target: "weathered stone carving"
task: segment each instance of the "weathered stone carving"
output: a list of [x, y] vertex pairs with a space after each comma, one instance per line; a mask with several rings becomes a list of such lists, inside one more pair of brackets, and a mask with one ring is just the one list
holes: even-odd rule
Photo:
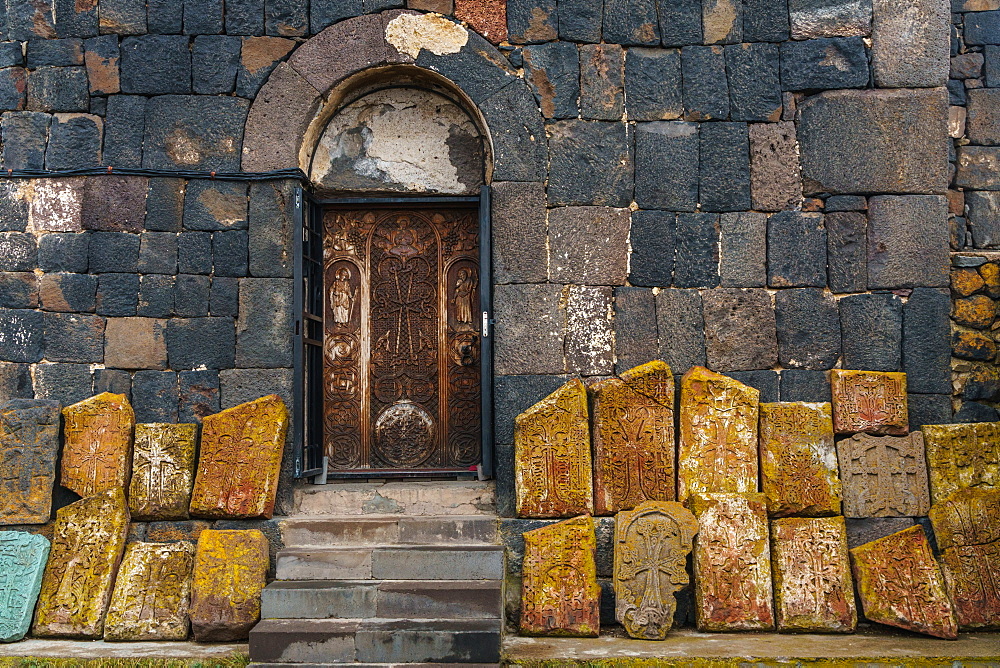
[[83, 497], [91, 496], [115, 487], [123, 488], [128, 484], [132, 459], [132, 442], [134, 422], [134, 413], [125, 396], [105, 392], [63, 409], [65, 437], [62, 458], [61, 484]]
[[835, 515], [840, 512], [842, 491], [838, 473], [830, 403], [760, 403], [760, 459], [762, 492], [766, 495], [769, 514], [774, 517]]
[[248, 519], [271, 517], [276, 496], [278, 479], [288, 423], [288, 413], [284, 403], [278, 395], [269, 395], [207, 417], [203, 420], [200, 452], [195, 482], [190, 505], [190, 514], [199, 517]]
[[843, 487], [844, 515], [853, 518], [876, 517], [909, 517], [926, 515], [930, 505], [923, 437], [922, 432], [912, 432], [908, 436], [898, 437], [857, 434], [848, 439], [841, 440], [837, 445], [840, 475]]
[[860, 546], [851, 550], [852, 564], [865, 616], [872, 621], [951, 640], [957, 637], [958, 627], [954, 609], [946, 594], [942, 575], [922, 527], [917, 525], [910, 528]]
[[204, 530], [199, 537], [194, 565], [190, 612], [191, 630], [195, 641], [229, 641], [245, 639], [260, 617], [260, 593], [265, 585], [268, 566], [268, 543], [263, 533], [257, 530]]
[[809, 631], [851, 633], [855, 630], [857, 619], [852, 582], [848, 558], [846, 527], [843, 517], [823, 518], [787, 518], [774, 520], [771, 525], [771, 540], [777, 626], [778, 631]]
[[515, 421], [515, 475], [517, 514], [521, 517], [563, 517], [592, 512], [594, 507], [586, 388], [581, 381], [575, 378], [517, 417]]
[[682, 378], [680, 413], [680, 442], [678, 460], [678, 501], [685, 502], [692, 494], [721, 492], [740, 493], [753, 493], [757, 491], [758, 468], [757, 447], [757, 432], [759, 391], [735, 380], [701, 367], [692, 367]]
[[622, 373], [620, 377], [600, 381], [591, 387], [593, 402], [594, 490], [597, 516], [634, 508], [645, 500], [670, 501], [675, 499], [674, 436], [674, 384], [671, 369], [663, 361], [653, 361]]
[[51, 502], [59, 444], [59, 428], [60, 406], [56, 401], [13, 399], [0, 404], [0, 525], [29, 524], [40, 524], [50, 521]]
[[166, 640], [185, 640], [188, 633], [188, 613], [195, 548], [190, 543], [182, 542], [168, 544], [137, 542], [127, 546], [117, 578], [105, 624], [104, 640], [127, 641]]
[[977, 487], [1000, 487], [1000, 423], [978, 423], [970, 424], [928, 425], [923, 428], [932, 501], [936, 504], [946, 500], [955, 492], [961, 489]]
[[44, 536], [15, 531], [2, 531], [0, 535], [0, 642], [14, 642], [22, 639], [28, 632], [39, 593], [45, 566], [50, 551], [50, 542]]
[[50, 558], [46, 566], [32, 633], [36, 636], [102, 638], [105, 614], [112, 592], [113, 583], [124, 549], [129, 522], [129, 517], [124, 491], [120, 488], [114, 488], [71, 504], [57, 511]]
[[774, 621], [767, 504], [764, 494], [704, 494], [691, 497], [691, 509], [698, 518], [699, 530], [694, 549], [695, 609], [697, 628], [703, 631], [757, 631], [774, 629]]
[[651, 640], [664, 640], [672, 626], [676, 607], [675, 592], [690, 584], [685, 564], [699, 525], [693, 514], [680, 504], [673, 502], [649, 501], [640, 504], [632, 511], [619, 512], [615, 518], [614, 571], [614, 586], [616, 606], [616, 618], [633, 638]]
[[600, 629], [600, 588], [596, 580], [596, 538], [592, 517], [582, 516], [523, 533], [525, 549], [523, 565], [522, 602], [520, 629], [521, 634], [536, 636], [549, 635], [597, 637]]
[[197, 424], [137, 424], [135, 428], [134, 454], [129, 494], [130, 513], [134, 520], [187, 519], [194, 474]]
[[873, 434], [902, 436], [908, 433], [907, 385], [905, 372], [882, 372], [832, 369], [831, 373], [834, 431], [839, 434], [862, 432]]

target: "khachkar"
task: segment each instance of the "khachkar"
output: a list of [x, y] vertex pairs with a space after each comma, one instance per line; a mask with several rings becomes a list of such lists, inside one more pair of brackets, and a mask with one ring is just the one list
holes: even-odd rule
[[51, 503], [59, 445], [59, 428], [60, 406], [56, 401], [14, 399], [0, 404], [0, 525], [25, 524], [41, 524], [50, 521]]
[[979, 487], [1000, 487], [1000, 423], [929, 425], [923, 428], [929, 474], [932, 502], [937, 503], [945, 501], [955, 492], [961, 489]]
[[124, 493], [119, 487], [71, 504], [57, 511], [50, 557], [44, 575], [32, 634], [39, 636], [94, 638], [102, 638], [105, 614], [124, 547], [129, 524], [129, 517]]
[[618, 513], [615, 518], [614, 567], [614, 587], [616, 607], [616, 618], [633, 638], [649, 640], [664, 640], [672, 627], [676, 605], [675, 593], [689, 585], [686, 561], [699, 525], [693, 514], [680, 504], [674, 502], [646, 501], [633, 510]]
[[670, 367], [661, 361], [653, 361], [622, 373], [620, 377], [600, 381], [591, 387], [593, 402], [594, 488], [596, 515], [606, 515], [633, 508], [645, 500], [672, 501], [675, 497], [674, 446], [674, 383]]
[[517, 417], [515, 421], [515, 475], [517, 515], [521, 517], [550, 518], [592, 513], [594, 505], [587, 400], [587, 392], [582, 382], [575, 378]]
[[230, 641], [246, 639], [250, 631], [259, 620], [261, 591], [265, 585], [268, 565], [268, 545], [266, 537], [258, 530], [204, 530], [198, 539], [193, 576], [190, 611], [191, 630], [195, 641]]
[[830, 403], [760, 403], [760, 462], [762, 491], [766, 497], [769, 515], [773, 517], [798, 516], [827, 516], [840, 514], [842, 490], [838, 472]]
[[775, 629], [774, 623], [768, 519], [766, 500], [763, 494], [717, 494], [694, 495], [689, 504], [700, 522], [694, 548], [695, 606], [696, 624], [700, 631], [762, 631]]
[[156, 520], [187, 519], [194, 476], [197, 424], [136, 424], [132, 473], [129, 489], [130, 512], [134, 520]]
[[39, 593], [46, 561], [50, 550], [50, 543], [44, 536], [14, 531], [0, 531], [0, 642], [14, 642], [22, 639], [28, 632]]
[[600, 588], [596, 580], [596, 539], [593, 521], [590, 516], [581, 516], [523, 533], [525, 548], [522, 576], [522, 606], [520, 620], [520, 631], [522, 635], [598, 637], [600, 629]]
[[166, 543], [151, 543], [137, 542], [128, 544], [116, 581], [114, 591], [106, 618], [104, 639], [116, 641], [183, 640], [188, 636], [188, 614], [195, 547], [188, 542]]
[[941, 565], [948, 591], [954, 604], [959, 625], [962, 629], [1000, 629], [1000, 489], [972, 488], [958, 491], [946, 501], [934, 505], [929, 512], [930, 518], [941, 554]]
[[777, 627], [779, 631], [826, 632], [851, 633], [856, 629], [857, 617], [848, 554], [845, 520], [842, 516], [819, 518], [785, 518], [772, 521], [771, 532], [773, 570]]
[[678, 501], [684, 502], [693, 494], [722, 492], [735, 493], [757, 493], [758, 470], [757, 439], [759, 391], [733, 379], [701, 367], [693, 367], [681, 378], [680, 441], [678, 460]]
[[837, 434], [849, 434], [860, 432], [873, 434], [902, 436], [908, 434], [907, 380], [904, 372], [883, 372], [833, 369], [831, 373], [831, 383], [834, 429]]
[[837, 450], [844, 501], [844, 516], [854, 518], [877, 517], [906, 517], [925, 516], [930, 505], [923, 433], [913, 432], [907, 436], [899, 437], [858, 434], [837, 443]]
[[128, 485], [132, 458], [132, 443], [134, 423], [134, 412], [124, 395], [105, 392], [63, 409], [65, 435], [62, 458], [61, 484], [85, 498], [113, 488], [123, 488]]
[[190, 515], [197, 517], [250, 519], [255, 518], [270, 518], [273, 512], [288, 423], [288, 413], [284, 402], [276, 395], [269, 395], [204, 418], [202, 425], [201, 445], [196, 477], [190, 505]]
[[946, 593], [942, 575], [922, 527], [918, 525], [851, 549], [850, 555], [865, 616], [872, 621], [951, 640], [957, 637], [958, 626], [954, 609]]

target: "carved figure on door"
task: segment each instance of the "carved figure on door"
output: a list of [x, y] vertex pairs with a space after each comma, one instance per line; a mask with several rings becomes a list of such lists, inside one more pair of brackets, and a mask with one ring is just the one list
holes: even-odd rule
[[341, 267], [337, 271], [331, 295], [331, 306], [334, 324], [345, 325], [349, 323], [356, 297], [356, 291], [351, 284], [351, 273], [349, 268]]

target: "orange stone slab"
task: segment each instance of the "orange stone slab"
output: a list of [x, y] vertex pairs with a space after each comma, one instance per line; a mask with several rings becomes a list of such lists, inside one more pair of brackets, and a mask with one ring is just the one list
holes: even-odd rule
[[523, 567], [520, 631], [521, 635], [538, 636], [598, 637], [600, 629], [600, 587], [596, 580], [596, 539], [593, 521], [590, 516], [582, 516], [523, 533], [525, 548]]
[[846, 525], [843, 517], [785, 518], [771, 521], [771, 545], [777, 626], [778, 631], [851, 633], [856, 629], [857, 617], [847, 547]]
[[133, 411], [125, 396], [105, 392], [63, 409], [64, 425], [64, 443], [62, 457], [61, 484], [85, 498], [112, 488], [123, 488], [128, 485], [132, 458], [133, 429], [135, 421]]
[[261, 592], [265, 585], [269, 561], [267, 539], [260, 530], [205, 530], [199, 535], [194, 566], [190, 613], [191, 628], [194, 640], [202, 642], [243, 640], [247, 638], [250, 630], [260, 619]]
[[1000, 540], [1000, 488], [971, 488], [957, 491], [946, 500], [933, 505], [928, 513], [939, 549], [943, 550], [951, 548], [990, 543]]
[[942, 572], [934, 558], [922, 526], [917, 525], [850, 550], [851, 560], [865, 616], [871, 621], [937, 637], [952, 639], [957, 637], [958, 627], [954, 609], [946, 593]]
[[853, 518], [878, 517], [903, 517], [926, 516], [930, 503], [923, 433], [918, 431], [902, 437], [856, 434], [837, 443], [837, 452], [844, 499], [844, 515]]
[[57, 401], [13, 399], [0, 404], [0, 525], [43, 524], [49, 521], [59, 445], [59, 426], [60, 406]]
[[195, 548], [192, 544], [183, 542], [169, 544], [159, 543], [136, 542], [128, 544], [120, 567], [105, 624], [105, 640], [121, 641], [186, 640], [188, 633], [188, 615]]
[[674, 384], [671, 369], [663, 361], [654, 361], [629, 370], [617, 378], [606, 379], [591, 386], [593, 418], [592, 434], [594, 450], [594, 488], [596, 515], [607, 515], [634, 508], [645, 500], [670, 501], [675, 499], [676, 478], [674, 464], [675, 441], [674, 430]]
[[757, 433], [759, 391], [733, 379], [701, 367], [693, 367], [681, 378], [680, 439], [678, 462], [678, 501], [685, 502], [693, 494], [724, 492], [733, 493], [754, 493], [758, 491], [758, 474]]
[[905, 373], [834, 369], [830, 371], [834, 429], [837, 434], [849, 434], [860, 432], [873, 434], [902, 436], [908, 434], [907, 382]]
[[799, 516], [827, 516], [840, 514], [842, 491], [838, 472], [830, 403], [760, 403], [759, 448], [761, 475], [761, 488], [767, 499], [768, 512], [772, 517]]
[[114, 581], [124, 549], [129, 525], [129, 517], [125, 496], [122, 488], [114, 488], [71, 504], [57, 511], [50, 554], [45, 570], [33, 627], [33, 635], [48, 637], [102, 638], [105, 615], [112, 592]]
[[190, 515], [197, 517], [246, 519], [255, 518], [270, 518], [273, 512], [288, 423], [288, 412], [284, 403], [278, 395], [270, 395], [203, 418], [199, 460], [190, 506]]
[[767, 504], [764, 494], [705, 494], [692, 496], [690, 505], [699, 522], [699, 532], [694, 546], [695, 611], [697, 627], [702, 631], [762, 631], [775, 629], [773, 602]]
[[553, 518], [592, 513], [594, 504], [593, 494], [587, 396], [585, 387], [579, 379], [573, 379], [515, 419], [515, 478], [517, 515], [521, 517], [540, 518]]
[[129, 490], [130, 512], [134, 520], [162, 520], [187, 518], [194, 476], [197, 424], [136, 424], [132, 475]]
[[682, 505], [674, 502], [648, 501], [638, 505], [634, 510], [619, 512], [615, 518], [614, 569], [614, 586], [617, 620], [632, 638], [650, 640], [664, 640], [672, 626], [677, 603], [675, 593], [688, 585], [687, 561], [698, 526], [695, 516]]
[[977, 423], [968, 424], [927, 425], [923, 429], [932, 502], [936, 504], [946, 500], [954, 493], [962, 489], [978, 487], [1000, 487], [1000, 423]]

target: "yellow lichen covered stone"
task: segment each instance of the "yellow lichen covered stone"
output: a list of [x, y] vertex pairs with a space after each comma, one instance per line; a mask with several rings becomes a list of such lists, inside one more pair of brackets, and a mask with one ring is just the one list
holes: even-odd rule
[[923, 429], [932, 503], [936, 504], [947, 500], [953, 494], [962, 489], [978, 487], [1000, 487], [1000, 424], [996, 423], [926, 425]]
[[260, 618], [260, 596], [265, 584], [269, 562], [267, 538], [258, 530], [205, 530], [199, 535], [194, 568], [190, 613], [191, 629], [195, 641], [230, 641], [246, 639], [250, 630]]
[[128, 544], [120, 567], [105, 624], [104, 640], [120, 641], [185, 640], [188, 634], [188, 610], [190, 601], [191, 581], [195, 547], [189, 543], [181, 542], [171, 544], [138, 542]]
[[197, 424], [137, 424], [135, 428], [135, 440], [131, 482], [129, 488], [129, 502], [132, 518], [136, 520], [154, 520], [187, 519], [194, 476]]
[[84, 498], [114, 488], [123, 488], [128, 485], [132, 458], [132, 442], [135, 419], [133, 409], [124, 395], [105, 392], [67, 407], [63, 409], [64, 425], [64, 440], [61, 468], [61, 484]]

